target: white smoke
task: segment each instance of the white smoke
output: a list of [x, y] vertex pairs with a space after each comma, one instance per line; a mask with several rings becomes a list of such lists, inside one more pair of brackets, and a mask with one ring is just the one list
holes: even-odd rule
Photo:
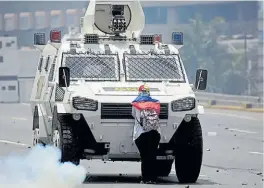
[[71, 163], [59, 163], [61, 151], [56, 148], [49, 146], [44, 147], [42, 146], [36, 146], [27, 154], [22, 156], [20, 155], [11, 155], [0, 160], [0, 188], [65, 188], [74, 188], [82, 184], [86, 177], [86, 169], [81, 166], [77, 166]]

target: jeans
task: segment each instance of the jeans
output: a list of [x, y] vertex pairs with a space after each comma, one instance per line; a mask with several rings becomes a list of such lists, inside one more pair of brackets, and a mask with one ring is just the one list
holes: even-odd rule
[[143, 181], [151, 181], [156, 180], [157, 176], [157, 170], [156, 161], [157, 151], [158, 145], [160, 141], [160, 135], [157, 131], [153, 130], [145, 133], [142, 133], [135, 141], [137, 147], [140, 153], [141, 161], [141, 172]]

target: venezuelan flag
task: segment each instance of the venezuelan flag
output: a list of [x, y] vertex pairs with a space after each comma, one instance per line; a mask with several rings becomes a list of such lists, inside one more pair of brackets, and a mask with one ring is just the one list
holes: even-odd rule
[[159, 115], [160, 113], [160, 104], [159, 100], [155, 99], [151, 98], [153, 97], [147, 96], [138, 96], [137, 98], [132, 101], [132, 106], [133, 106], [139, 110], [148, 109], [154, 109]]

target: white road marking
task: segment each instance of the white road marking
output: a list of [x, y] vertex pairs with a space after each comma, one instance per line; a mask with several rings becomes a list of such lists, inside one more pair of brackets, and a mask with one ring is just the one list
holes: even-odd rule
[[[173, 169], [172, 168], [171, 172], [175, 173], [177, 172]], [[201, 175], [198, 176], [203, 177], [207, 176], [205, 175], [199, 174]]]
[[4, 140], [0, 140], [0, 143], [3, 143], [17, 145], [27, 147], [31, 146], [26, 144], [14, 142], [12, 141]]
[[213, 115], [217, 115], [226, 116], [239, 118], [243, 119], [254, 120], [260, 121], [259, 120], [254, 118], [240, 115], [229, 114], [223, 113], [210, 112], [206, 112], [205, 115], [207, 114], [211, 115], [209, 114]]
[[12, 120], [20, 120], [25, 121], [29, 119], [26, 118], [14, 117], [12, 117]]
[[253, 132], [245, 130], [233, 129], [227, 128], [229, 129], [227, 130], [240, 132], [252, 134], [256, 134], [258, 132]]
[[258, 152], [248, 152], [252, 154], [264, 155], [264, 153]]
[[0, 116], [0, 119], [3, 120], [9, 120], [7, 119], [16, 120], [27, 121], [28, 119], [27, 118], [17, 117], [4, 116]]
[[30, 103], [20, 103], [20, 104], [28, 106], [30, 106]]
[[208, 132], [208, 134], [206, 135], [211, 136], [217, 136], [217, 132]]

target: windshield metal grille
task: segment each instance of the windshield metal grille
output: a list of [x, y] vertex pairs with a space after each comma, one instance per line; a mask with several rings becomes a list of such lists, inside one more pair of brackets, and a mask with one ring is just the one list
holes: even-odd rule
[[76, 53], [78, 54], [63, 54], [63, 63], [65, 66], [70, 68], [70, 75], [71, 79], [83, 79], [91, 81], [119, 81], [120, 77], [120, 67], [117, 54], [110, 55], [102, 54], [80, 54]]
[[159, 55], [155, 54], [149, 55], [151, 54], [124, 54], [124, 61], [123, 61], [126, 77], [126, 81], [166, 81], [183, 82], [185, 81], [183, 72], [178, 55], [167, 55], [163, 54]]

